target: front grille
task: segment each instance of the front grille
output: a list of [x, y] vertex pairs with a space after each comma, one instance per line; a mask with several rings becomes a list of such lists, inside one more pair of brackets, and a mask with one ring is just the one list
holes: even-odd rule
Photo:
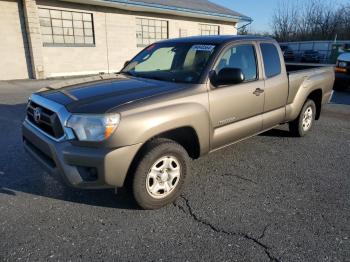
[[[59, 119], [58, 115], [54, 112], [32, 101], [30, 101], [27, 107], [27, 119], [34, 125], [49, 135], [53, 137], [58, 139], [64, 136], [64, 131]], [[39, 112], [39, 118], [38, 115], [34, 112]]]

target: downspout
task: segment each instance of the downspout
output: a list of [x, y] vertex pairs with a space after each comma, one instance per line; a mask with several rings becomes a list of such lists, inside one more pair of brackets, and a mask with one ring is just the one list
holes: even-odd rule
[[250, 21], [246, 24], [236, 29], [238, 30], [242, 29], [252, 24], [253, 20]]

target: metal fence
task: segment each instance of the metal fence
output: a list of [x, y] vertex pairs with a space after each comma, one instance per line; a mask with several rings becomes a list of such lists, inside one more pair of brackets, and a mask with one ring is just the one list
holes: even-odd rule
[[293, 42], [284, 42], [279, 44], [282, 46], [288, 46], [288, 49], [292, 51], [295, 62], [301, 62], [304, 58], [306, 51], [315, 51], [314, 54], [319, 58], [314, 62], [323, 63], [327, 63], [334, 64], [341, 50], [344, 46], [349, 45], [350, 47], [350, 40], [346, 41], [315, 41]]

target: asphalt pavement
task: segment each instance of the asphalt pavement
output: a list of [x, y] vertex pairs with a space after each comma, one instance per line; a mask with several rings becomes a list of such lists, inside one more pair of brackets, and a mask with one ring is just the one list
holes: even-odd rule
[[137, 208], [126, 191], [120, 190], [117, 195], [113, 190], [91, 191], [76, 190], [65, 186], [59, 177], [54, 177], [46, 173], [24, 152], [21, 142], [21, 123], [24, 117], [26, 100], [30, 93], [47, 85], [53, 81], [14, 81], [0, 83], [0, 261], [87, 261], [91, 260], [110, 261], [350, 261], [350, 92], [336, 92], [332, 104], [325, 106], [321, 120], [317, 122], [311, 134], [303, 138], [290, 137], [286, 125], [204, 157], [192, 163], [191, 179], [182, 196], [172, 205], [157, 211], [142, 211]]

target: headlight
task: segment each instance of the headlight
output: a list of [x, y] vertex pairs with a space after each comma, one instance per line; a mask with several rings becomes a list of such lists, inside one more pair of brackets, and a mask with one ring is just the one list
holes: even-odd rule
[[120, 121], [120, 114], [94, 115], [83, 115], [75, 114], [70, 117], [67, 123], [67, 127], [72, 128], [77, 137], [81, 141], [102, 141], [110, 137], [116, 129]]
[[347, 67], [347, 63], [345, 62], [339, 62], [338, 66], [341, 67], [345, 67], [343, 68]]

